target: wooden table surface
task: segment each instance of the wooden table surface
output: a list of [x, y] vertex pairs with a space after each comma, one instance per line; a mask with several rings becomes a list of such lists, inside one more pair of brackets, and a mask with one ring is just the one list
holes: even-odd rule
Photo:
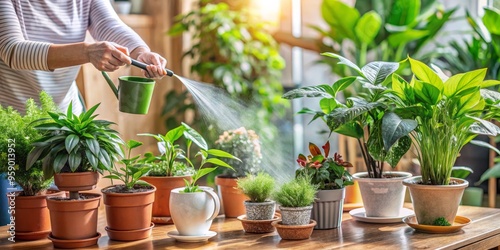
[[[100, 209], [99, 220], [99, 231], [102, 235], [97, 245], [86, 249], [137, 249], [141, 250], [158, 249], [273, 249], [281, 248], [292, 249], [377, 249], [387, 250], [392, 249], [455, 249], [459, 248], [468, 249], [489, 249], [500, 245], [500, 209], [464, 206], [459, 208], [458, 215], [469, 217], [473, 221], [459, 232], [448, 234], [430, 234], [417, 232], [404, 223], [386, 224], [373, 224], [354, 221], [348, 213], [344, 213], [341, 228], [329, 230], [315, 230], [310, 239], [298, 241], [281, 240], [277, 232], [265, 234], [252, 234], [244, 232], [240, 222], [236, 219], [215, 218], [211, 230], [219, 234], [204, 243], [180, 243], [167, 236], [167, 232], [176, 230], [174, 225], [156, 225], [150, 238], [133, 242], [122, 242], [109, 240], [105, 230], [105, 215], [103, 209]], [[53, 249], [52, 243], [47, 239], [28, 242], [19, 241], [15, 243], [7, 241], [7, 227], [3, 225], [0, 229], [0, 249]]]

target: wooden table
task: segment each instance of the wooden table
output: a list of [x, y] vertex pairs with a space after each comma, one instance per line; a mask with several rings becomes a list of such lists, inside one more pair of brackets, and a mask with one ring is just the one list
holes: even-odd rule
[[[167, 232], [175, 230], [175, 225], [157, 225], [153, 230], [152, 236], [148, 239], [132, 242], [121, 242], [109, 240], [105, 230], [105, 215], [103, 209], [100, 210], [99, 225], [99, 231], [102, 235], [97, 245], [87, 249], [137, 249], [141, 250], [158, 249], [259, 249], [257, 250], [284, 248], [289, 249], [337, 249], [341, 248], [348, 249], [433, 249], [489, 249], [500, 245], [500, 209], [464, 206], [459, 208], [458, 214], [472, 219], [472, 223], [458, 232], [450, 234], [429, 234], [417, 232], [403, 223], [389, 224], [373, 224], [354, 221], [348, 213], [344, 213], [341, 229], [323, 230], [315, 230], [309, 240], [295, 241], [281, 240], [277, 233], [259, 234], [250, 234], [244, 232], [239, 221], [235, 219], [216, 218], [211, 229], [219, 234], [204, 243], [180, 243], [167, 236]], [[52, 243], [46, 239], [29, 242], [20, 242], [12, 243], [7, 240], [7, 227], [3, 225], [0, 229], [0, 249], [53, 249]]]

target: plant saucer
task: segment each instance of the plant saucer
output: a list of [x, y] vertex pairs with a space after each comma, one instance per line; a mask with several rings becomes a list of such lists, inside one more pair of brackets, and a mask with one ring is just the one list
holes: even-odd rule
[[399, 223], [403, 222], [401, 220], [406, 217], [414, 214], [414, 211], [410, 209], [406, 208], [401, 208], [400, 212], [398, 216], [390, 217], [370, 217], [366, 216], [365, 209], [363, 208], [357, 208], [359, 209], [354, 209], [349, 212], [353, 219], [364, 222], [371, 223]]
[[81, 248], [96, 245], [98, 240], [101, 235], [99, 232], [95, 237], [93, 237], [85, 239], [79, 239], [69, 240], [54, 238], [51, 232], [48, 237], [48, 239], [52, 241], [55, 248]]
[[46, 231], [25, 232], [20, 232], [16, 231], [15, 234], [15, 238], [16, 240], [31, 241], [35, 240], [44, 239], [48, 237], [51, 232], [51, 230], [48, 230]]
[[243, 228], [246, 233], [268, 233], [272, 232], [276, 229], [275, 228], [272, 224], [273, 221], [277, 221], [281, 218], [279, 214], [276, 213], [272, 219], [270, 220], [248, 220], [246, 216], [247, 215], [241, 215], [236, 218], [240, 221], [241, 221], [242, 225]]
[[424, 225], [420, 225], [417, 221], [415, 215], [411, 215], [404, 218], [403, 221], [405, 223], [409, 226], [413, 228], [417, 231], [427, 233], [436, 233], [441, 234], [458, 232], [459, 231], [465, 226], [471, 223], [471, 219], [463, 216], [456, 216], [452, 225], [450, 226], [444, 226]]
[[197, 236], [190, 236], [180, 235], [178, 231], [171, 231], [167, 233], [167, 235], [181, 242], [205, 242], [209, 239], [217, 235], [217, 233], [213, 231], [208, 231], [206, 234]]

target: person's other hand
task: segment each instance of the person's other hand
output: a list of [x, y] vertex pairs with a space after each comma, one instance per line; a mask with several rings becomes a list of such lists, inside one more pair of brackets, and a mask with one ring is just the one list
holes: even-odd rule
[[128, 55], [128, 49], [120, 45], [108, 42], [96, 42], [89, 45], [87, 49], [87, 53], [89, 60], [98, 70], [111, 72], [117, 70], [118, 68], [127, 64], [131, 64], [131, 61]]
[[165, 74], [164, 68], [166, 67], [167, 61], [167, 60], [158, 54], [157, 53], [144, 51], [145, 52], [141, 52], [137, 57], [137, 61], [138, 60], [147, 64], [148, 64], [147, 69], [147, 71], [143, 70], [144, 76], [148, 77], [149, 78], [161, 78], [166, 75]]

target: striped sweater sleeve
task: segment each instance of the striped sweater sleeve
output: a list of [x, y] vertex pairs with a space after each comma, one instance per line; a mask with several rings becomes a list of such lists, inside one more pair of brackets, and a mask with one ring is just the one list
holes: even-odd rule
[[93, 38], [99, 41], [110, 41], [126, 47], [131, 51], [138, 47], [144, 47], [149, 48], [139, 35], [121, 21], [111, 5], [110, 1], [96, 0], [91, 0], [92, 2], [90, 8], [90, 20], [89, 31]]
[[26, 70], [39, 70], [50, 71], [47, 62], [48, 50], [52, 43], [30, 41], [26, 40], [21, 28], [19, 20], [17, 16], [13, 5], [11, 1], [6, 1], [2, 0], [0, 3], [0, 59], [5, 62], [6, 65], [13, 69]]

